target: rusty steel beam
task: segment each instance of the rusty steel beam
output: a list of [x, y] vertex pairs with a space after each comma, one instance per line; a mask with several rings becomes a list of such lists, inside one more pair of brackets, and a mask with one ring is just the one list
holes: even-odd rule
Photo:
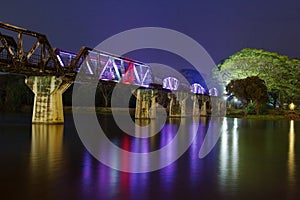
[[[0, 23], [0, 53], [6, 50], [7, 54], [7, 60], [0, 58], [1, 68], [5, 68], [5, 71], [9, 72], [18, 73], [22, 73], [28, 75], [33, 72], [36, 74], [43, 75], [49, 74], [63, 76], [64, 74], [64, 68], [60, 64], [53, 49], [52, 48], [46, 36], [46, 35], [15, 26], [1, 22]], [[14, 38], [10, 35], [6, 36], [1, 33], [1, 29], [8, 30], [15, 33], [17, 36], [17, 42], [15, 49], [10, 45], [7, 38], [11, 38], [14, 42]], [[30, 36], [36, 40], [34, 44], [30, 47], [28, 52], [24, 52], [24, 35]], [[36, 52], [39, 47], [41, 50], [40, 52]], [[50, 61], [52, 61], [52, 65], [49, 65]]]

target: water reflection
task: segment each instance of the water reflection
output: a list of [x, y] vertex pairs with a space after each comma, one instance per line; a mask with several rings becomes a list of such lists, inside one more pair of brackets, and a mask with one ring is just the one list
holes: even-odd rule
[[[1, 127], [1, 164], [2, 189], [8, 197], [3, 199], [13, 199], [9, 196], [18, 190], [19, 196], [15, 199], [167, 199], [282, 199], [295, 199], [300, 196], [298, 171], [299, 165], [296, 130], [300, 127], [300, 122], [281, 120], [274, 121], [235, 119], [221, 119], [222, 134], [217, 144], [211, 153], [203, 159], [199, 159], [198, 154], [206, 134], [209, 120], [205, 118], [191, 121], [187, 118], [184, 123], [186, 130], [183, 135], [179, 136], [181, 140], [188, 140], [197, 129], [199, 123], [198, 135], [195, 141], [185, 154], [174, 163], [158, 171], [138, 174], [121, 172], [110, 168], [99, 162], [90, 155], [78, 138], [74, 125], [66, 123], [63, 134], [63, 126], [54, 126], [36, 125], [32, 126], [31, 138], [28, 138], [28, 131], [31, 127], [17, 126], [12, 123]], [[176, 134], [180, 120], [176, 119], [169, 120], [161, 132], [150, 138], [135, 138], [123, 133], [113, 125], [113, 121], [109, 117], [107, 121], [109, 139], [113, 141], [120, 147], [135, 152], [145, 152], [154, 151], [168, 144]], [[118, 165], [125, 164], [129, 167], [136, 168], [149, 166], [148, 160], [130, 160], [126, 163], [122, 163], [129, 158], [125, 155], [109, 151], [101, 146], [98, 152], [104, 154]], [[181, 144], [179, 142], [172, 151], [158, 157], [158, 161], [173, 154]], [[16, 119], [12, 118], [12, 122]]]
[[[82, 182], [84, 191], [88, 191], [94, 181], [97, 181], [99, 186], [99, 191], [103, 191], [107, 194], [122, 196], [122, 199], [130, 199], [138, 193], [143, 192], [141, 191], [147, 192], [147, 185], [149, 185], [151, 173], [145, 173], [139, 174], [122, 172], [108, 168], [105, 165], [99, 164], [98, 168], [93, 168], [93, 162], [89, 153], [85, 153], [83, 156], [83, 165]], [[160, 154], [157, 160], [159, 162], [164, 162], [171, 159], [180, 147], [182, 140], [185, 141], [193, 135], [189, 134], [190, 128], [190, 121], [186, 119], [173, 118], [168, 120], [167, 124], [162, 128], [161, 132], [156, 135], [149, 138], [134, 138], [125, 134], [117, 135], [116, 138], [112, 137], [111, 140], [119, 140], [115, 141], [121, 149], [136, 152], [149, 152], [157, 147], [162, 148], [170, 143], [175, 136], [178, 130], [178, 126], [184, 126], [186, 131], [184, 134], [179, 135], [179, 140], [167, 151], [163, 154]], [[125, 153], [108, 152], [107, 149], [101, 149], [100, 151], [112, 159], [118, 164], [123, 166], [123, 168], [129, 168], [134, 169], [143, 167], [146, 168], [151, 165], [150, 160], [146, 157], [142, 160], [133, 159]], [[178, 175], [177, 167], [178, 163], [174, 161], [174, 163], [157, 172], [158, 175], [156, 181], [160, 188], [164, 188], [164, 191], [171, 192], [176, 184], [174, 181]], [[192, 157], [188, 158], [192, 160], [191, 164], [195, 169], [198, 162], [198, 158], [196, 153], [192, 159]], [[96, 179], [91, 176], [91, 174], [98, 174]], [[136, 129], [137, 133], [139, 133], [140, 129]], [[152, 129], [143, 129], [145, 130], [152, 131]], [[144, 123], [148, 123], [139, 121], [140, 124]], [[155, 196], [160, 194], [151, 194]]]
[[238, 120], [236, 117], [233, 121], [233, 124], [226, 119], [228, 118], [224, 118], [221, 130], [222, 128], [222, 134], [220, 140], [220, 151], [219, 160], [220, 185], [223, 190], [234, 189], [234, 188], [237, 184], [238, 174], [239, 152], [238, 135]]
[[30, 166], [32, 177], [37, 177], [40, 175], [47, 173], [49, 179], [53, 179], [58, 176], [58, 172], [62, 167], [62, 160], [63, 158], [62, 153], [63, 137], [63, 133], [64, 125], [32, 125], [31, 149], [30, 158]]
[[294, 124], [294, 120], [291, 120], [290, 122], [289, 139], [289, 143], [288, 160], [288, 180], [290, 185], [294, 186], [296, 181], [295, 172], [295, 166], [296, 168], [295, 159], [295, 137]]
[[239, 159], [238, 138], [238, 125], [237, 118], [235, 118], [234, 121], [234, 123], [232, 131], [232, 175], [234, 180], [236, 180], [238, 176], [238, 163]]

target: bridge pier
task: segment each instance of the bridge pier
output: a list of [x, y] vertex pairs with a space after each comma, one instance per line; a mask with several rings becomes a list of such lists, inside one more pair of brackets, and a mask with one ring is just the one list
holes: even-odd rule
[[135, 118], [140, 119], [147, 119], [156, 118], [156, 99], [157, 95], [155, 95], [155, 93], [153, 89], [140, 89], [140, 88], [136, 90], [136, 101]]
[[199, 104], [199, 100], [200, 96], [196, 94], [191, 97], [191, 98], [193, 102], [193, 106], [192, 115], [193, 116], [199, 117], [200, 115]]
[[200, 111], [200, 116], [207, 116], [207, 108], [206, 110], [207, 106], [207, 102], [209, 101], [209, 97], [202, 95], [202, 103]]
[[219, 116], [224, 116], [226, 111], [226, 104], [220, 97], [214, 96], [212, 97], [211, 98], [211, 104], [213, 105], [212, 108], [212, 112], [211, 110], [212, 115]]
[[169, 110], [169, 117], [185, 117], [187, 116], [186, 109], [186, 101], [188, 97], [188, 93], [184, 92], [173, 92], [168, 94], [168, 98], [170, 99]]
[[56, 124], [64, 123], [63, 106], [62, 99], [62, 95], [65, 91], [72, 83], [68, 81], [63, 80], [63, 78], [54, 76], [32, 76], [25, 79], [25, 82], [30, 89], [32, 90], [35, 95], [34, 100], [33, 114], [32, 119], [32, 123]]

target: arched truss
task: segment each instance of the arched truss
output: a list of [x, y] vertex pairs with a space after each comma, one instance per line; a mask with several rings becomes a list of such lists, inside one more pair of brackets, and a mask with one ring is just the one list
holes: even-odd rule
[[179, 80], [173, 77], [168, 77], [164, 79], [163, 80], [163, 88], [172, 90], [173, 91], [178, 90], [179, 84]]
[[203, 88], [205, 87], [202, 87], [199, 83], [195, 83], [191, 85], [191, 92], [197, 94], [205, 94], [206, 92], [207, 91]]
[[218, 96], [218, 90], [216, 88], [212, 88], [210, 89], [209, 90], [209, 95], [212, 96]]

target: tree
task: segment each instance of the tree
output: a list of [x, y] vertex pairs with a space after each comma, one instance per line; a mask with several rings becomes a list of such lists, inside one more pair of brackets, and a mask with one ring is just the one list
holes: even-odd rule
[[[109, 105], [111, 96], [114, 88], [116, 84], [115, 82], [111, 81], [105, 81], [99, 80], [97, 87], [97, 92], [96, 97], [100, 97], [99, 93], [101, 93], [104, 100], [104, 107], [107, 107], [111, 105]], [[100, 99], [96, 98], [96, 102], [98, 102], [98, 100]], [[96, 104], [97, 106], [97, 103]]]
[[5, 75], [1, 75], [0, 78], [0, 110], [11, 112], [15, 112], [19, 110], [24, 104], [32, 103], [33, 102], [28, 102], [28, 98], [33, 97], [32, 91], [31, 93], [30, 90], [25, 84], [25, 77], [20, 75], [12, 75], [9, 74]]
[[279, 97], [273, 99], [272, 105], [276, 105], [277, 98], [281, 103], [295, 101], [300, 99], [300, 59], [290, 59], [286, 56], [280, 55], [279, 54], [262, 50], [246, 48], [234, 54], [217, 66], [214, 70], [214, 74], [220, 74], [223, 80], [223, 84], [226, 84], [235, 79], [242, 79], [251, 76], [257, 76], [261, 79], [264, 80], [270, 94], [274, 94]]
[[[252, 103], [256, 105], [256, 114], [259, 114], [259, 107], [262, 103], [266, 103], [268, 99], [267, 88], [264, 81], [258, 77], [256, 76], [251, 76], [253, 77], [248, 77], [244, 79], [231, 80], [230, 82], [226, 87], [226, 91], [230, 94], [232, 94], [243, 101], [244, 107], [247, 107], [249, 103]], [[247, 109], [245, 113], [246, 115], [247, 113]]]

